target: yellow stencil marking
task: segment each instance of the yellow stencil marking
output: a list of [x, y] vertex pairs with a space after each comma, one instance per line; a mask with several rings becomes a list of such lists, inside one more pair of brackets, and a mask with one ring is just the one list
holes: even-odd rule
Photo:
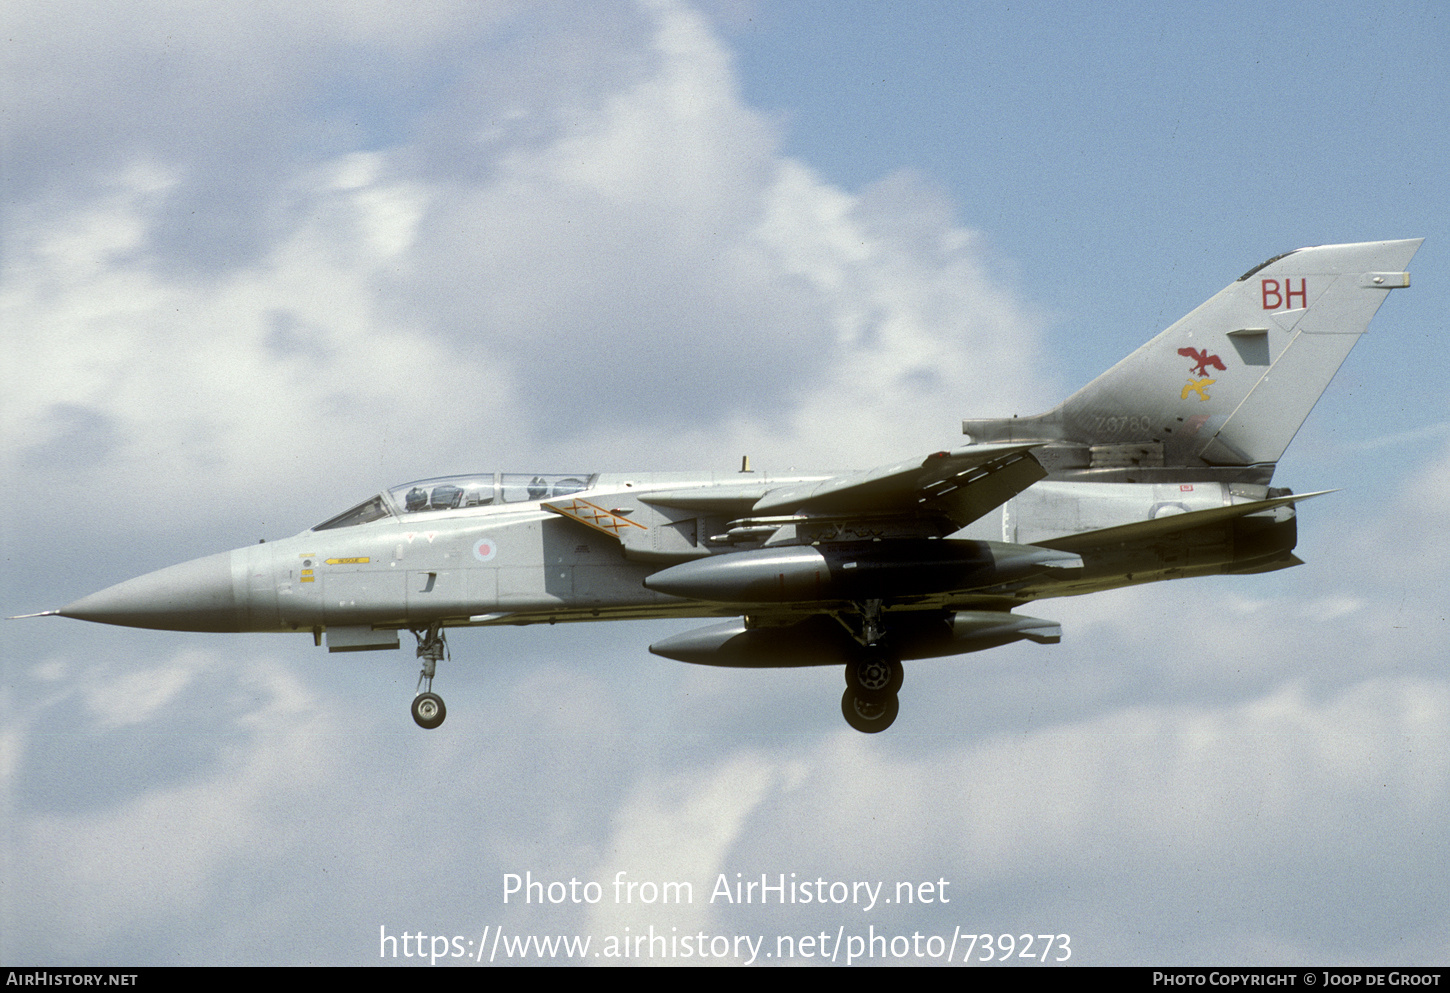
[[586, 500], [576, 498], [566, 502], [541, 504], [542, 508], [565, 517], [575, 520], [601, 532], [618, 537], [622, 529], [633, 527], [648, 530], [645, 526], [613, 513]]

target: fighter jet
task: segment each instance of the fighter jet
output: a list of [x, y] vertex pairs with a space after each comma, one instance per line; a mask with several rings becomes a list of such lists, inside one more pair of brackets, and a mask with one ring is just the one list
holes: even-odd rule
[[1276, 463], [1389, 292], [1409, 285], [1408, 263], [1422, 242], [1418, 239], [1303, 248], [1256, 266], [1054, 409], [1036, 416], [964, 421], [961, 445], [866, 471], [786, 475], [742, 469], [723, 473], [475, 473], [422, 480], [388, 488], [296, 536], [211, 555], [138, 577], [43, 613], [109, 624], [194, 632], [300, 632], [334, 653], [399, 649], [402, 631], [411, 632], [422, 667], [411, 713], [421, 728], [437, 728], [446, 708], [431, 686], [451, 628], [676, 617], [712, 618], [716, 623], [650, 645], [656, 655], [692, 663], [734, 667], [841, 666], [846, 680], [840, 707], [849, 726], [873, 734], [897, 719], [904, 662], [970, 653], [1014, 642], [1059, 643], [1059, 624], [1017, 612], [1035, 601], [1170, 579], [1269, 572], [1296, 565], [1296, 502], [1315, 496], [1270, 486]]

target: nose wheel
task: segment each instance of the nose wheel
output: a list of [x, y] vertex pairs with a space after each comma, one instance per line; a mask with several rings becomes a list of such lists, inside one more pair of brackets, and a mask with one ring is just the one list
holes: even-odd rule
[[430, 730], [439, 726], [444, 721], [446, 714], [446, 708], [441, 697], [431, 692], [424, 692], [415, 697], [411, 707], [413, 718], [420, 727]]
[[412, 717], [421, 728], [430, 730], [442, 725], [446, 715], [446, 708], [441, 697], [432, 692], [432, 683], [438, 662], [448, 655], [446, 640], [441, 625], [435, 623], [424, 629], [412, 629], [418, 641], [416, 653], [422, 664], [416, 694], [411, 706]]

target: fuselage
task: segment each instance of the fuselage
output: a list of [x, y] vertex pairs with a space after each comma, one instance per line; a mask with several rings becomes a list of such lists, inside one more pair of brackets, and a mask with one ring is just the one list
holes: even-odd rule
[[[546, 620], [624, 611], [630, 616], [714, 615], [721, 610], [646, 589], [642, 580], [663, 565], [713, 553], [710, 537], [771, 488], [828, 477], [807, 475], [650, 473], [598, 475], [482, 474], [419, 481], [395, 487], [301, 534], [196, 559], [117, 584], [60, 609], [61, 615], [100, 622], [158, 629], [224, 632], [298, 631], [353, 626], [415, 628], [442, 620], [451, 625], [497, 623], [500, 614]], [[643, 539], [630, 546], [544, 507], [580, 496], [630, 522]], [[639, 498], [665, 491], [712, 495], [708, 506], [684, 512], [654, 507]]]
[[[650, 617], [735, 616], [753, 611], [820, 610], [822, 603], [872, 598], [866, 576], [881, 576], [887, 610], [1009, 609], [1030, 600], [1181, 576], [1248, 570], [1256, 555], [1282, 558], [1293, 545], [1293, 510], [1283, 507], [1277, 519], [1249, 518], [1276, 533], [1268, 544], [1245, 545], [1243, 519], [1196, 532], [1193, 541], [1167, 546], [1110, 548], [1071, 561], [1028, 542], [1263, 498], [1263, 487], [1041, 482], [956, 535], [902, 539], [889, 533], [890, 522], [833, 526], [828, 538], [761, 547], [771, 529], [738, 525], [770, 490], [832, 478], [832, 474], [657, 474], [578, 475], [480, 474], [420, 481], [392, 488], [301, 534], [189, 561], [112, 586], [59, 610], [65, 616], [136, 627], [213, 632], [328, 632], [330, 646], [345, 651], [349, 631]], [[678, 578], [652, 589], [645, 582], [673, 565]], [[357, 648], [392, 647], [392, 642], [360, 638]], [[932, 585], [922, 576], [961, 576]]]

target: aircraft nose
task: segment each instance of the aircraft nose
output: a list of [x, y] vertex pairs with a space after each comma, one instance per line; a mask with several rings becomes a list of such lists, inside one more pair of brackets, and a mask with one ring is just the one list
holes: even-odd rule
[[71, 603], [56, 612], [62, 616], [109, 624], [166, 630], [215, 632], [234, 632], [242, 630], [233, 580], [233, 552], [225, 552], [161, 569], [115, 585]]

